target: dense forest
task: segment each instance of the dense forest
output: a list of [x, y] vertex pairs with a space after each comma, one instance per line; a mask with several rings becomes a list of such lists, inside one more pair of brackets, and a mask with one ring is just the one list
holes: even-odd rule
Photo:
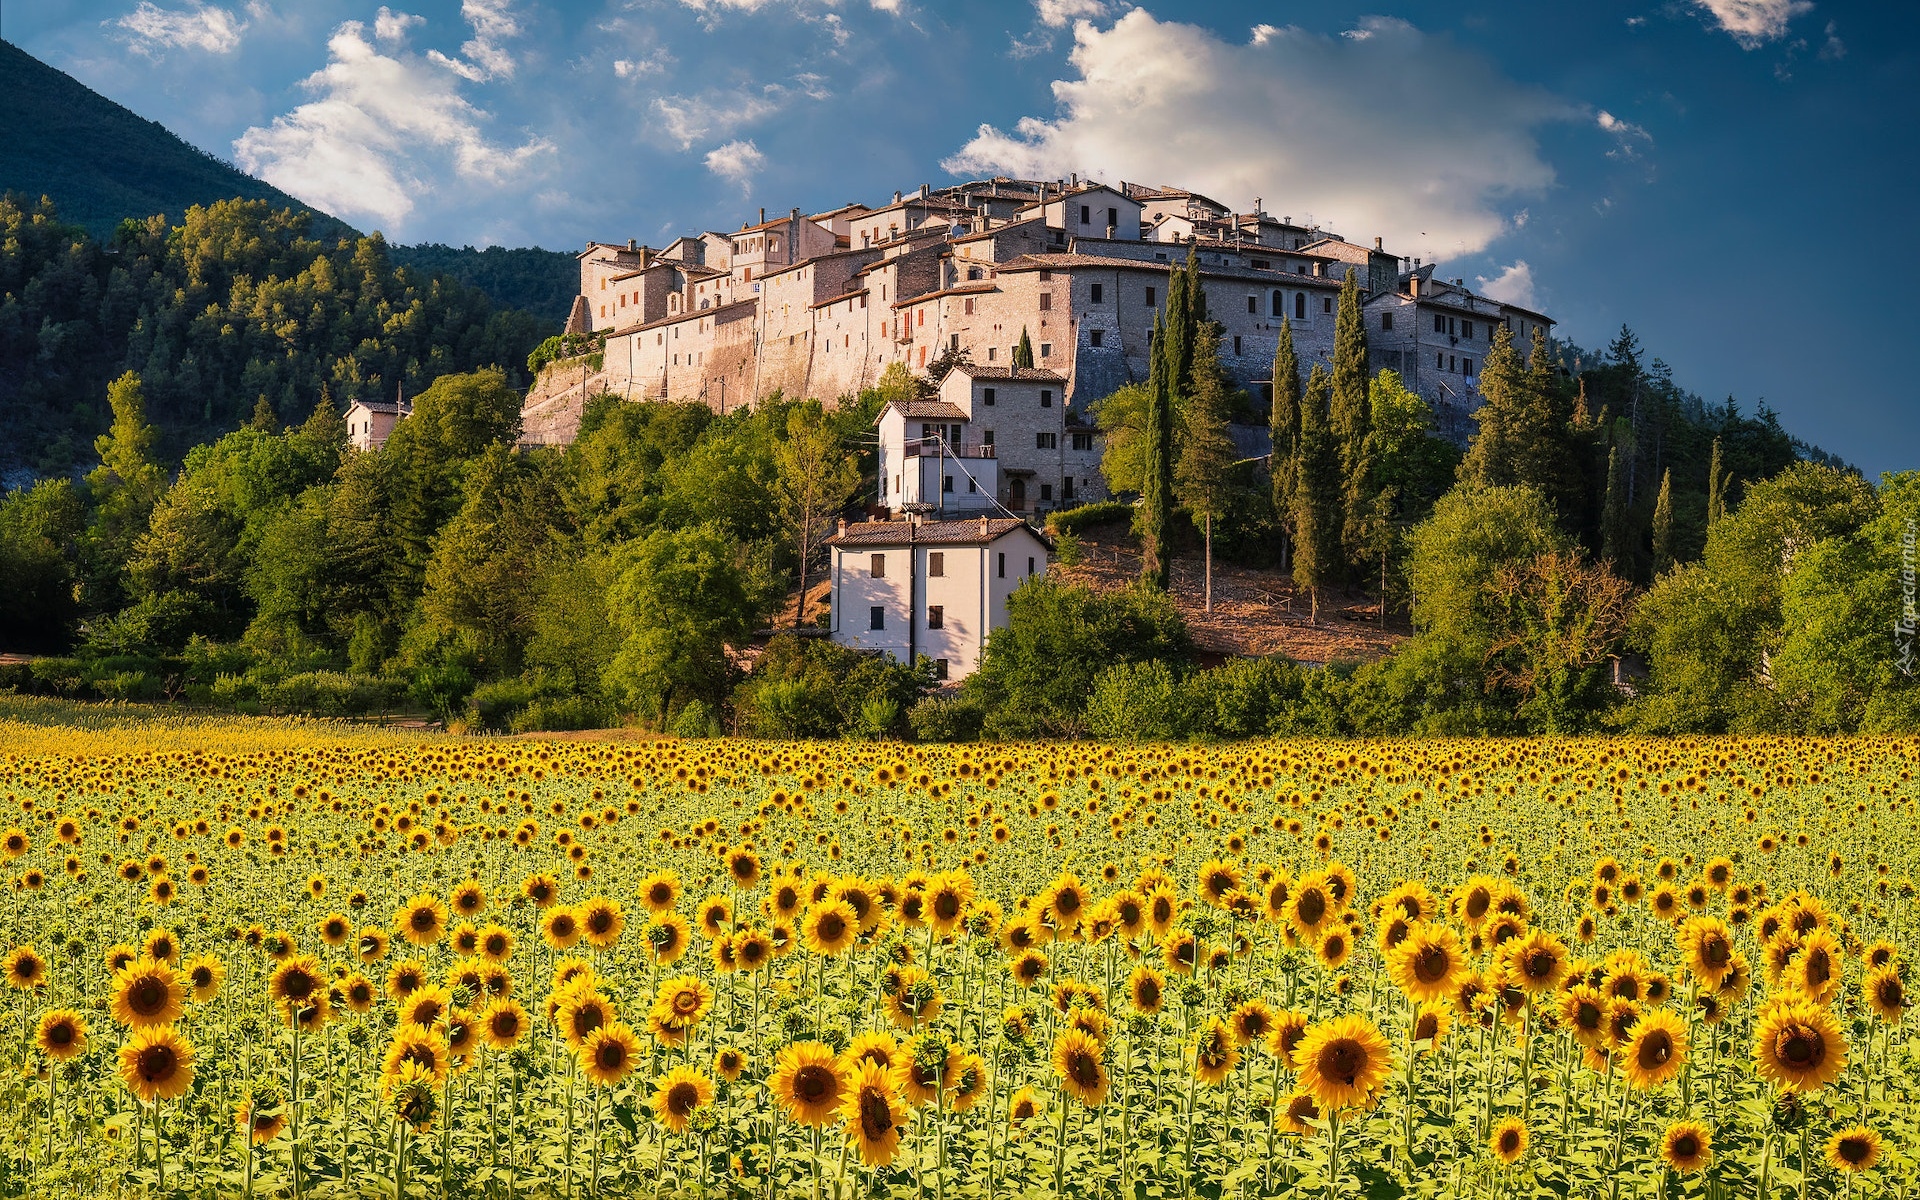
[[88, 447], [111, 418], [103, 402], [108, 382], [130, 370], [139, 377], [159, 456], [177, 462], [191, 446], [246, 423], [263, 404], [278, 420], [301, 420], [324, 396], [334, 404], [424, 390], [438, 377], [498, 365], [514, 383], [524, 382], [526, 355], [560, 323], [496, 307], [482, 290], [400, 264], [381, 236], [315, 236], [313, 215], [249, 200], [190, 207], [177, 225], [159, 217], [122, 222], [106, 242], [62, 221], [50, 203], [0, 199], [0, 470], [64, 475], [89, 458]]
[[[439, 373], [378, 451], [349, 452], [337, 395], [413, 365], [368, 346], [337, 360], [325, 387], [256, 403], [240, 428], [193, 448], [176, 469], [162, 447], [148, 373], [124, 370], [99, 397], [111, 419], [91, 474], [14, 489], [0, 503], [0, 571], [11, 583], [7, 646], [51, 655], [0, 669], [0, 685], [65, 694], [339, 714], [410, 707], [483, 729], [570, 728], [628, 721], [688, 735], [1169, 738], [1301, 734], [1910, 730], [1920, 725], [1920, 696], [1900, 629], [1902, 553], [1920, 510], [1920, 473], [1870, 482], [1788, 437], [1770, 413], [1702, 402], [1678, 388], [1626, 330], [1600, 356], [1499, 338], [1483, 369], [1475, 432], [1464, 448], [1437, 436], [1435, 414], [1389, 370], [1370, 375], [1357, 286], [1346, 289], [1333, 362], [1301, 371], [1284, 325], [1269, 406], [1233, 389], [1190, 266], [1173, 270], [1146, 381], [1100, 401], [1108, 481], [1123, 500], [1054, 514], [1049, 530], [1064, 562], [1089, 523], [1129, 521], [1146, 567], [1139, 585], [1102, 594], [1049, 577], [1021, 587], [976, 672], [957, 689], [935, 689], [929, 664], [900, 664], [765, 627], [799, 618], [793, 588], [835, 515], [850, 511], [872, 472], [870, 426], [883, 403], [927, 395], [932, 382], [895, 365], [876, 388], [828, 406], [776, 396], [722, 418], [699, 405], [594, 399], [571, 447], [517, 450], [519, 391], [501, 368]], [[1385, 660], [1308, 668], [1275, 656], [1203, 669], [1166, 584], [1176, 551], [1283, 566], [1309, 598], [1369, 596], [1412, 635]], [[334, 281], [357, 270], [361, 296], [396, 278], [369, 238], [305, 268]], [[1267, 422], [1275, 454], [1250, 463], [1236, 451], [1232, 422]], [[245, 255], [192, 254], [204, 267]]]

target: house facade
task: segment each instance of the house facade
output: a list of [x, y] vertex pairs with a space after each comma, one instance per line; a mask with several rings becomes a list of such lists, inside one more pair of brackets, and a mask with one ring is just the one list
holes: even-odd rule
[[1007, 623], [1007, 601], [1020, 583], [1046, 573], [1048, 545], [1026, 522], [1010, 518], [984, 516], [946, 520], [907, 519], [842, 525], [829, 540], [831, 602], [830, 637], [839, 645], [886, 654], [908, 664], [924, 656], [934, 662], [937, 679], [957, 681], [977, 669], [990, 631]]
[[399, 422], [411, 414], [411, 405], [402, 400], [390, 401], [356, 400], [350, 404], [345, 414], [349, 445], [355, 450], [370, 451], [382, 447]]

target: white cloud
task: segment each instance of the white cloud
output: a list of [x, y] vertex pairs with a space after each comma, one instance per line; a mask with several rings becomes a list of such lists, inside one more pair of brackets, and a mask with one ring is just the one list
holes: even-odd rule
[[170, 48], [195, 49], [216, 54], [226, 54], [238, 49], [247, 24], [229, 10], [201, 3], [181, 10], [162, 9], [149, 0], [142, 0], [135, 9], [114, 23], [126, 32], [128, 44], [136, 51], [151, 56]]
[[450, 174], [463, 183], [495, 185], [519, 175], [532, 159], [553, 148], [540, 138], [518, 146], [494, 145], [480, 128], [486, 115], [459, 94], [455, 79], [417, 59], [384, 55], [368, 40], [363, 22], [344, 22], [329, 41], [329, 63], [302, 83], [317, 98], [274, 120], [270, 127], [250, 127], [233, 145], [242, 168], [319, 207], [343, 217], [371, 217], [396, 226], [414, 209], [414, 197], [434, 191], [436, 178]]
[[1617, 143], [1615, 149], [1607, 152], [1609, 157], [1625, 159], [1638, 158], [1642, 144], [1651, 144], [1653, 138], [1642, 126], [1616, 117], [1605, 109], [1599, 110], [1595, 119], [1598, 128], [1614, 137]]
[[383, 5], [376, 15], [374, 26], [376, 39], [384, 43], [392, 43], [404, 40], [410, 27], [424, 24], [425, 18], [418, 15], [405, 13], [397, 13]]
[[672, 56], [663, 49], [657, 49], [643, 59], [616, 59], [613, 64], [614, 73], [619, 79], [636, 79], [662, 72], [675, 61]]
[[1838, 61], [1846, 56], [1846, 45], [1837, 34], [1837, 23], [1829, 20], [1825, 29], [1826, 39], [1817, 57], [1822, 61]]
[[1108, 10], [1105, 0], [1034, 0], [1037, 17], [1044, 25], [1055, 28], [1064, 28], [1076, 20], [1098, 18], [1106, 15]]
[[1529, 264], [1524, 260], [1517, 260], [1494, 277], [1478, 276], [1476, 280], [1482, 293], [1492, 299], [1526, 308], [1537, 310], [1538, 306], [1533, 275]]
[[1692, 0], [1718, 27], [1731, 35], [1743, 48], [1751, 50], [1785, 36], [1790, 22], [1795, 17], [1813, 9], [1814, 5], [1808, 0]]
[[1051, 120], [1026, 116], [1009, 133], [988, 125], [942, 165], [952, 173], [1054, 178], [1076, 171], [1107, 179], [1191, 187], [1244, 210], [1258, 196], [1276, 214], [1320, 213], [1351, 239], [1384, 236], [1390, 249], [1406, 255], [1476, 252], [1510, 227], [1510, 201], [1544, 192], [1555, 180], [1536, 143], [1533, 130], [1547, 122], [1580, 119], [1581, 108], [1507, 78], [1481, 57], [1401, 21], [1372, 18], [1361, 25], [1362, 38], [1324, 36], [1293, 28], [1262, 27], [1244, 44], [1230, 43], [1199, 27], [1161, 21], [1136, 8], [1104, 30], [1082, 21], [1070, 59], [1079, 77], [1053, 83], [1059, 114]]
[[717, 147], [706, 154], [704, 161], [707, 169], [724, 179], [740, 184], [744, 191], [765, 164], [765, 156], [751, 140], [735, 140]]
[[483, 82], [495, 77], [511, 78], [516, 68], [515, 60], [501, 44], [518, 36], [521, 31], [517, 19], [510, 10], [510, 0], [463, 0], [461, 14], [473, 30], [475, 36], [462, 44], [463, 59], [455, 59], [436, 50], [429, 53], [431, 59], [472, 82]]
[[708, 92], [693, 96], [666, 96], [655, 98], [653, 105], [662, 133], [681, 150], [690, 149], [694, 143], [712, 137], [725, 137], [737, 130], [779, 111], [786, 89], [778, 85], [768, 85], [762, 89], [733, 92]]

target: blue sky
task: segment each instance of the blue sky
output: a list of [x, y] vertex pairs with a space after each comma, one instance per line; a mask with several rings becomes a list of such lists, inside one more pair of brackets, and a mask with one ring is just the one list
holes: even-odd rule
[[1550, 4], [1467, 0], [1308, 4], [1086, 0], [419, 0], [40, 0], [4, 7], [0, 34], [121, 103], [319, 206], [395, 240], [578, 248], [586, 239], [664, 241], [797, 206], [811, 211], [980, 172], [1138, 180], [1195, 187], [1243, 210], [1259, 197], [1268, 209], [1441, 264], [1441, 272], [1550, 313], [1574, 341], [1599, 348], [1624, 321], [1696, 392], [1774, 406], [1789, 429], [1874, 473], [1920, 465], [1920, 404], [1915, 404], [1900, 272], [1915, 260], [1920, 151], [1913, 125], [1920, 9], [1908, 4], [1741, 0]]

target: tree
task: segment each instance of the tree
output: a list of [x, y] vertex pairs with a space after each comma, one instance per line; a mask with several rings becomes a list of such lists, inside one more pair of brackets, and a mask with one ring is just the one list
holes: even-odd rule
[[249, 427], [268, 434], [279, 433], [280, 423], [278, 413], [264, 393], [257, 398], [251, 418], [248, 423]]
[[1295, 492], [1291, 509], [1295, 543], [1291, 576], [1296, 587], [1304, 587], [1310, 596], [1310, 624], [1317, 624], [1319, 590], [1341, 574], [1342, 478], [1338, 447], [1326, 423], [1330, 381], [1317, 362], [1311, 369], [1301, 409], [1301, 421], [1294, 472]]
[[168, 483], [165, 470], [151, 457], [156, 429], [146, 421], [144, 388], [138, 375], [128, 370], [107, 388], [107, 399], [114, 417], [110, 430], [94, 441], [101, 462], [86, 478], [93, 509], [89, 539], [93, 566], [90, 582], [94, 608], [110, 607], [122, 595], [124, 565]]
[[1601, 564], [1587, 564], [1576, 550], [1562, 548], [1501, 565], [1493, 580], [1496, 620], [1494, 635], [1486, 652], [1488, 688], [1510, 688], [1520, 694], [1519, 716], [1555, 735], [1577, 732], [1588, 724], [1588, 713], [1604, 704], [1607, 681], [1601, 668], [1620, 645], [1629, 620], [1631, 587]]
[[1290, 318], [1283, 316], [1271, 372], [1272, 394], [1270, 417], [1271, 450], [1269, 460], [1273, 507], [1278, 516], [1283, 540], [1281, 560], [1284, 565], [1290, 558], [1290, 518], [1294, 486], [1293, 471], [1297, 452], [1302, 396], [1302, 384]]
[[980, 668], [963, 682], [963, 694], [980, 702], [988, 713], [988, 732], [1003, 737], [1070, 736], [1082, 732], [1095, 676], [1106, 666], [1122, 662], [1164, 661], [1177, 669], [1184, 666], [1193, 648], [1176, 606], [1164, 593], [1141, 586], [1106, 593], [1066, 583], [1049, 574], [1024, 582], [1008, 600], [1007, 624], [990, 634]]
[[1186, 407], [1184, 435], [1175, 474], [1175, 489], [1180, 501], [1203, 527], [1205, 543], [1204, 578], [1204, 608], [1212, 612], [1212, 559], [1214, 519], [1224, 511], [1228, 488], [1228, 475], [1238, 456], [1228, 428], [1232, 385], [1217, 359], [1222, 327], [1210, 321], [1203, 329], [1195, 360], [1194, 389]]
[[1670, 469], [1664, 472], [1654, 511], [1652, 526], [1652, 536], [1653, 570], [1656, 576], [1664, 573], [1672, 568], [1677, 560], [1675, 550], [1672, 500], [1671, 473]]
[[1526, 378], [1509, 329], [1502, 326], [1496, 330], [1494, 343], [1481, 366], [1479, 381], [1480, 407], [1472, 414], [1479, 426], [1458, 469], [1461, 484], [1479, 488], [1508, 487], [1518, 482], [1512, 440], [1525, 402]]
[[[1092, 414], [1103, 435], [1101, 471], [1110, 491], [1116, 494], [1144, 493], [1150, 446], [1145, 431], [1155, 397], [1150, 383], [1131, 383], [1092, 404]], [[1183, 411], [1176, 408], [1174, 426], [1177, 431], [1182, 425]]]
[[1437, 436], [1433, 410], [1421, 396], [1406, 389], [1397, 371], [1383, 370], [1370, 382], [1369, 455], [1376, 494], [1365, 524], [1369, 554], [1380, 564], [1381, 618], [1383, 627], [1391, 605], [1392, 565], [1399, 555], [1405, 529], [1425, 519], [1454, 477], [1460, 456], [1453, 444]]
[[1027, 328], [1023, 325], [1019, 340], [1014, 349], [1012, 364], [1014, 368], [1032, 368], [1035, 363], [1033, 347]]
[[795, 538], [799, 569], [799, 586], [794, 617], [796, 627], [803, 622], [809, 567], [836, 514], [849, 502], [860, 481], [857, 461], [842, 449], [835, 432], [826, 422], [818, 405], [797, 407], [787, 415], [787, 437], [774, 452], [778, 471], [776, 494]]
[[0, 579], [5, 579], [5, 620], [0, 622], [0, 647], [14, 650], [56, 652], [65, 649], [79, 614], [75, 596], [75, 564], [85, 527], [85, 508], [70, 479], [42, 480], [30, 489], [20, 489], [0, 495]]
[[1731, 483], [1731, 479], [1722, 466], [1722, 440], [1717, 437], [1713, 440], [1708, 473], [1707, 500], [1707, 522], [1709, 530], [1725, 516], [1727, 501], [1726, 492]]
[[1142, 578], [1153, 588], [1164, 592], [1170, 583], [1171, 557], [1169, 541], [1173, 502], [1174, 428], [1172, 377], [1173, 369], [1165, 326], [1156, 320], [1150, 360], [1150, 396], [1143, 437], [1145, 461], [1137, 522], [1143, 549]]
[[1369, 353], [1357, 273], [1350, 269], [1346, 272], [1337, 311], [1329, 412], [1329, 429], [1339, 449], [1342, 475], [1342, 551], [1347, 565], [1361, 563], [1366, 556], [1367, 531], [1374, 498], [1368, 440], [1369, 400]]
[[1618, 444], [1609, 449], [1605, 497], [1602, 520], [1602, 559], [1617, 566], [1626, 555], [1627, 526], [1628, 516], [1621, 457]]
[[1571, 549], [1571, 542], [1558, 527], [1547, 499], [1534, 489], [1455, 487], [1435, 505], [1432, 515], [1410, 534], [1406, 572], [1413, 596], [1413, 615], [1416, 628], [1483, 657], [1496, 632], [1497, 579], [1503, 567]]
[[743, 645], [769, 609], [770, 590], [766, 581], [748, 566], [743, 548], [712, 523], [685, 528], [657, 530], [616, 554], [614, 582], [608, 593], [609, 613], [621, 643], [604, 679], [607, 690], [633, 711], [643, 712], [662, 729], [682, 704], [695, 699], [715, 708], [728, 696], [735, 672], [729, 651]]

